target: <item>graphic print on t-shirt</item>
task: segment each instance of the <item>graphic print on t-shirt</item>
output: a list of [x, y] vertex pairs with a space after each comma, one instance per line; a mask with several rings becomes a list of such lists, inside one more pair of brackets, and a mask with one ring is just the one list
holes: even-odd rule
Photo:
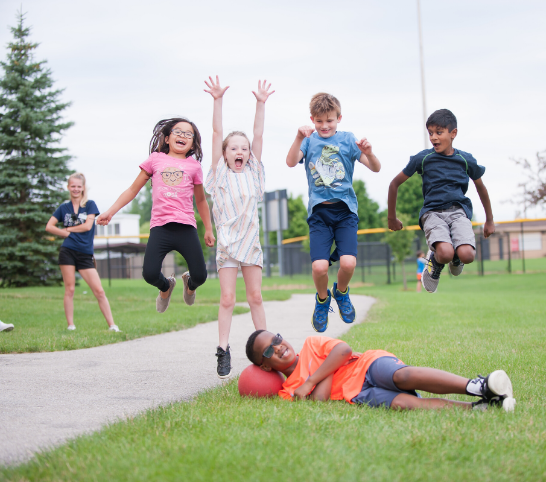
[[66, 227], [78, 226], [86, 222], [87, 217], [87, 214], [88, 213], [84, 212], [77, 215], [73, 213], [66, 213], [64, 217], [63, 225]]
[[165, 185], [159, 188], [161, 195], [168, 198], [177, 198], [180, 188], [175, 187], [182, 183], [183, 180], [188, 180], [188, 176], [184, 175], [184, 171], [177, 167], [171, 166], [167, 166], [169, 167], [164, 167], [160, 173], [162, 180]]
[[309, 162], [309, 167], [316, 186], [335, 187], [342, 185], [340, 181], [345, 178], [345, 169], [338, 157], [331, 157], [339, 152], [339, 147], [331, 145], [325, 145], [322, 150], [321, 155], [315, 163]]

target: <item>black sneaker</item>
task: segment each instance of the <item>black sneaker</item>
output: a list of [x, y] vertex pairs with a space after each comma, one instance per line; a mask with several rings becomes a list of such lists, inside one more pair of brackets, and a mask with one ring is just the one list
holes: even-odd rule
[[486, 411], [490, 407], [503, 408], [503, 403], [504, 397], [498, 396], [488, 400], [486, 398], [482, 398], [476, 402], [472, 402], [472, 410], [482, 411]]
[[227, 378], [230, 376], [232, 368], [231, 365], [231, 359], [230, 348], [228, 344], [227, 350], [224, 350], [218, 345], [216, 355], [217, 359], [217, 373], [218, 377], [222, 379]]
[[427, 261], [425, 268], [422, 274], [421, 281], [422, 285], [428, 293], [432, 293], [436, 292], [439, 281], [440, 274], [443, 269], [445, 265], [439, 263], [435, 260], [434, 253], [430, 250], [429, 250], [426, 257]]
[[464, 264], [461, 261], [457, 254], [455, 252], [453, 259], [449, 264], [449, 268], [450, 272], [453, 276], [459, 276], [462, 272], [464, 268]]
[[469, 381], [466, 388], [467, 394], [471, 395], [480, 396], [488, 400], [494, 399], [496, 396], [513, 398], [512, 384], [507, 374], [502, 370], [497, 370], [484, 377], [480, 375], [476, 378]]

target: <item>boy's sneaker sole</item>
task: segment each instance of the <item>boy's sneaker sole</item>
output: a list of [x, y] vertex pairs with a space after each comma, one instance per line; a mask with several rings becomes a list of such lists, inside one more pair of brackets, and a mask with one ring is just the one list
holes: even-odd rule
[[506, 397], [513, 398], [513, 391], [511, 382], [508, 376], [504, 370], [498, 370], [489, 374], [487, 378], [487, 384], [490, 391], [497, 395]]

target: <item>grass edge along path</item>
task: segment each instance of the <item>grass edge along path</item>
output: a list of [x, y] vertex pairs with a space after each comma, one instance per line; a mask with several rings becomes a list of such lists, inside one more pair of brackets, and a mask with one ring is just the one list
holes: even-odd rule
[[289, 481], [374, 480], [544, 480], [546, 476], [546, 371], [543, 288], [546, 275], [528, 275], [442, 280], [439, 293], [432, 295], [400, 291], [398, 286], [354, 289], [381, 299], [372, 309], [369, 322], [354, 327], [344, 337], [355, 350], [386, 347], [409, 364], [431, 366], [468, 376], [502, 367], [511, 375], [518, 404], [512, 415], [499, 410], [482, 413], [471, 413], [456, 409], [437, 412], [418, 411], [402, 413], [351, 406], [343, 402], [286, 402], [279, 399], [267, 400], [241, 399], [234, 380], [220, 388], [203, 392], [191, 402], [168, 405], [123, 422], [115, 423], [96, 433], [80, 437], [52, 451], [37, 455], [32, 461], [17, 467], [0, 469], [0, 479], [13, 480], [241, 480], [269, 481], [281, 477]]

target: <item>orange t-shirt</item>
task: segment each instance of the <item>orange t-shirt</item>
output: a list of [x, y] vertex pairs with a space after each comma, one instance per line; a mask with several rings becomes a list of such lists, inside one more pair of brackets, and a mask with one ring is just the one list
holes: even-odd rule
[[[343, 342], [342, 340], [321, 336], [307, 338], [299, 355], [299, 361], [294, 371], [285, 381], [282, 389], [277, 393], [284, 399], [291, 400], [295, 390], [303, 384], [321, 365], [336, 345]], [[383, 356], [396, 357], [395, 355], [383, 350], [369, 350], [361, 354], [353, 354], [348, 362], [334, 373], [330, 400], [345, 400], [350, 403], [357, 394], [361, 392], [367, 370], [373, 361]]]

